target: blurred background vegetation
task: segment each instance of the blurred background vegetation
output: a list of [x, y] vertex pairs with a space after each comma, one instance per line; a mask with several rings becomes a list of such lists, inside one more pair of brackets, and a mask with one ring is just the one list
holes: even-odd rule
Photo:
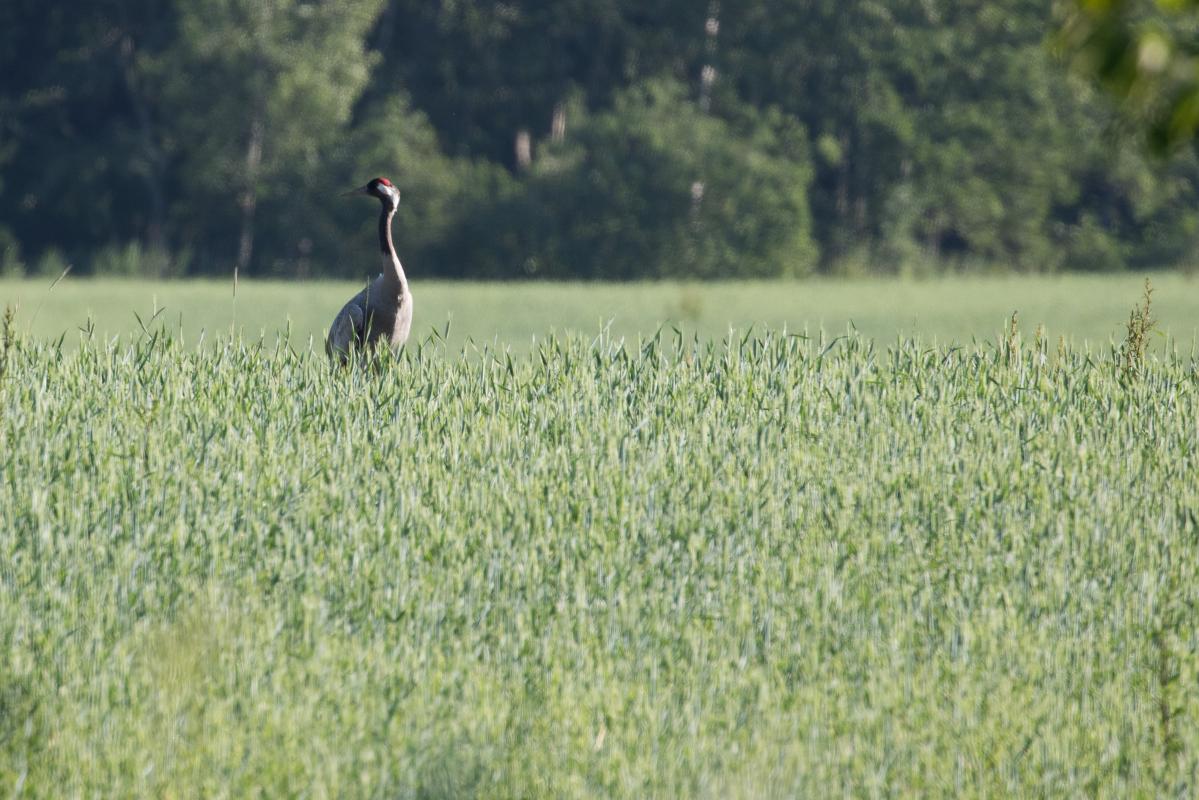
[[[243, 275], [358, 278], [373, 270], [373, 209], [336, 195], [376, 175], [390, 176], [405, 192], [396, 237], [413, 274], [458, 278], [644, 279], [987, 270], [1034, 272], [1160, 268], [1191, 264], [1199, 234], [1199, 161], [1189, 146], [1199, 115], [1194, 63], [1186, 46], [1191, 3], [1021, 0], [585, 0], [474, 2], [467, 0], [6, 0], [0, 7], [0, 275], [61, 273], [163, 277], [226, 274], [237, 264]], [[1125, 108], [1093, 88], [1092, 77], [1115, 91]], [[1161, 159], [1141, 146], [1146, 141], [1174, 157]]]

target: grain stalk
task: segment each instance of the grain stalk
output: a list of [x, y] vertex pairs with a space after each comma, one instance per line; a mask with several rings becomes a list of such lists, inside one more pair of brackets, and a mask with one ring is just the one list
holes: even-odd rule
[[1167, 632], [1159, 630], [1153, 634], [1153, 643], [1156, 659], [1156, 678], [1158, 693], [1158, 720], [1163, 774], [1163, 783], [1168, 783], [1168, 776], [1174, 773], [1182, 747], [1178, 737], [1177, 713], [1174, 702], [1175, 686], [1177, 679], [1177, 672], [1173, 664], [1174, 659]]
[[6, 305], [0, 324], [0, 383], [2, 383], [7, 373], [11, 351], [15, 343], [15, 338], [13, 332], [13, 325], [15, 314], [15, 308], [11, 305]]
[[1157, 320], [1152, 317], [1152, 298], [1153, 290], [1150, 280], [1146, 279], [1142, 303], [1132, 309], [1126, 327], [1126, 336], [1123, 346], [1123, 356], [1122, 363], [1124, 375], [1128, 377], [1136, 377], [1142, 372], [1150, 335], [1157, 330]]
[[1010, 366], [1014, 363], [1019, 364], [1020, 344], [1020, 337], [1018, 323], [1018, 311], [1013, 311], [1008, 320], [1004, 350], [1005, 365]]
[[1184, 721], [1180, 719], [1184, 707], [1178, 694], [1182, 668], [1173, 643], [1179, 635], [1185, 635], [1183, 629], [1184, 619], [1189, 617], [1179, 605], [1179, 580], [1176, 572], [1170, 571], [1164, 605], [1158, 612], [1158, 622], [1151, 636], [1155, 662], [1155, 681], [1157, 685], [1157, 716], [1161, 762], [1160, 786], [1166, 793], [1172, 789], [1171, 784], [1177, 779], [1179, 762], [1184, 750], [1179, 731], [1186, 729]]

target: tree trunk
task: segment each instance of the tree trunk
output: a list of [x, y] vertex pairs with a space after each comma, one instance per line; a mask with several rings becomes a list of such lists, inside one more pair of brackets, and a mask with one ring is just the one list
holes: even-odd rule
[[519, 169], [523, 171], [530, 167], [532, 160], [532, 149], [530, 132], [526, 129], [522, 129], [517, 132], [515, 142], [515, 153], [516, 163]]
[[563, 101], [560, 101], [555, 104], [553, 112], [551, 130], [551, 139], [555, 142], [560, 142], [564, 140], [566, 132], [566, 109]]
[[241, 230], [234, 276], [235, 286], [239, 272], [248, 268], [253, 254], [254, 222], [257, 200], [256, 190], [257, 178], [261, 162], [264, 128], [261, 112], [256, 113], [251, 123], [245, 158], [245, 187], [240, 198], [241, 216]]
[[709, 3], [708, 16], [705, 23], [705, 62], [702, 66], [700, 78], [700, 109], [707, 114], [711, 109], [711, 99], [713, 86], [717, 77], [717, 69], [715, 65], [718, 43], [720, 3], [715, 0]]
[[835, 208], [843, 226], [848, 229], [848, 220], [850, 205], [850, 182], [851, 178], [850, 171], [850, 143], [848, 134], [842, 133], [838, 138], [841, 156], [840, 162], [837, 166], [837, 180], [835, 194]]
[[126, 34], [122, 39], [119, 48], [122, 72], [126, 93], [137, 120], [142, 152], [146, 160], [145, 168], [137, 170], [145, 183], [149, 201], [149, 215], [144, 234], [146, 244], [151, 251], [166, 252], [165, 222], [166, 214], [166, 202], [163, 184], [166, 158], [158, 143], [157, 132], [146, 100], [140, 86], [134, 60], [135, 43], [130, 35]]

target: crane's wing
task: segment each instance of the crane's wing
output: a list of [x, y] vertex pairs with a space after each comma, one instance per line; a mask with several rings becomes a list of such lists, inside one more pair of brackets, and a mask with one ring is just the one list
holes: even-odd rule
[[366, 338], [365, 317], [362, 307], [352, 300], [343, 307], [332, 324], [326, 343], [326, 351], [329, 357], [342, 364], [347, 362], [353, 349], [361, 347]]

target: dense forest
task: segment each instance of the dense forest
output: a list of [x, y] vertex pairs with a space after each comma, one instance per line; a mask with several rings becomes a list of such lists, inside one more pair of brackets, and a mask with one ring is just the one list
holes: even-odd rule
[[1058, 26], [1050, 0], [559, 0], [555, 2], [444, 0], [6, 0], [0, 7], [0, 269], [5, 274], [57, 274], [69, 263], [77, 273], [171, 276], [218, 274], [360, 277], [372, 269], [374, 208], [337, 194], [384, 174], [404, 191], [396, 236], [412, 274], [472, 278], [558, 278], [763, 277], [868, 271], [906, 273], [942, 269], [1105, 270], [1170, 266], [1192, 260], [1199, 233], [1199, 161], [1189, 149], [1168, 160], [1148, 156], [1105, 97], [1072, 72], [1050, 46]]

